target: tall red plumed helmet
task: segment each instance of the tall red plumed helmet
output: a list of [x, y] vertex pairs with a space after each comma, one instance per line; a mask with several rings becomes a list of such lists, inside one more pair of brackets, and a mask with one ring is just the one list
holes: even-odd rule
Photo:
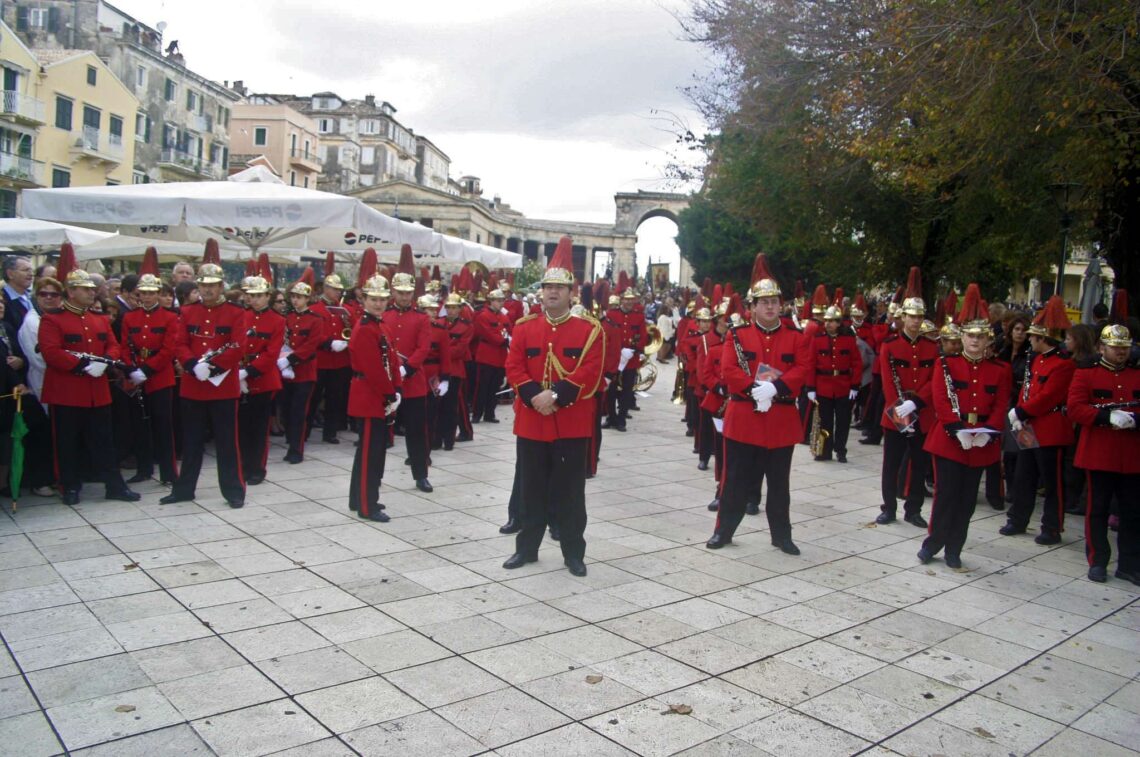
[[769, 268], [766, 256], [762, 251], [755, 256], [750, 279], [750, 285], [747, 296], [749, 302], [766, 297], [781, 297], [780, 287]]
[[572, 287], [575, 282], [573, 259], [573, 244], [570, 236], [564, 234], [559, 241], [554, 252], [551, 257], [541, 280], [541, 284], [558, 284]]
[[1028, 330], [1028, 334], [1039, 336], [1059, 344], [1064, 338], [1066, 332], [1072, 325], [1067, 315], [1063, 299], [1058, 295], [1053, 295], [1038, 313]]

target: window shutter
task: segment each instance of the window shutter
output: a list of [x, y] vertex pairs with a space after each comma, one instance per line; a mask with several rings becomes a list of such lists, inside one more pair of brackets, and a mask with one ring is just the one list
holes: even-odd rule
[[48, 18], [47, 31], [52, 34], [57, 33], [60, 29], [60, 11], [58, 7], [52, 6], [48, 8]]
[[21, 32], [27, 32], [29, 27], [29, 7], [21, 5], [17, 7], [16, 31]]

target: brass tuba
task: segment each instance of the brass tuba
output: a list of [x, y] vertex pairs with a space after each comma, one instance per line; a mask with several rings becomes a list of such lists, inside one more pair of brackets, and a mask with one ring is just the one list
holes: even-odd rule
[[639, 368], [634, 390], [642, 392], [648, 391], [653, 385], [657, 377], [658, 373], [656, 366], [647, 360]]
[[658, 328], [651, 324], [647, 326], [647, 335], [650, 341], [643, 351], [643, 354], [647, 357], [654, 355], [660, 350], [663, 345], [663, 338]]

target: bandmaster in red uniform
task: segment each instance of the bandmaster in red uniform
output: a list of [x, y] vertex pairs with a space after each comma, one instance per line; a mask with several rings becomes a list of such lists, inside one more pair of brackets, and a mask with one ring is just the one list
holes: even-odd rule
[[770, 274], [764, 253], [758, 254], [754, 263], [748, 297], [751, 304], [751, 321], [730, 329], [722, 347], [721, 372], [730, 399], [724, 423], [725, 477], [715, 529], [706, 546], [716, 550], [730, 543], [745, 513], [745, 501], [758, 490], [761, 476], [767, 485], [766, 512], [773, 545], [788, 554], [797, 555], [800, 551], [791, 538], [790, 509], [790, 471], [794, 447], [803, 437], [795, 400], [808, 380], [811, 364], [809, 340], [799, 331], [784, 326], [780, 318], [781, 295], [778, 283]]
[[588, 446], [594, 423], [595, 406], [592, 400], [601, 385], [604, 337], [599, 323], [570, 314], [571, 292], [574, 282], [571, 239], [562, 237], [542, 279], [544, 315], [523, 317], [516, 326], [506, 365], [507, 379], [515, 391], [515, 429], [523, 526], [516, 536], [515, 553], [503, 564], [508, 570], [536, 561], [551, 510], [560, 532], [560, 544], [565, 563], [572, 575], [586, 576], [584, 531], [586, 525], [585, 486]]

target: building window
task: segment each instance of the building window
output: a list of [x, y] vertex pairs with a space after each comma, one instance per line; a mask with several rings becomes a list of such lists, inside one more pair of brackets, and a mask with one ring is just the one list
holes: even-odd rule
[[303, 184], [304, 188], [309, 188], [309, 177], [310, 176], [306, 175], [303, 180]]
[[92, 66], [87, 66], [86, 73], [86, 80], [88, 85], [96, 86], [97, 82], [97, 71], [96, 67]]
[[71, 175], [69, 170], [52, 167], [52, 188], [64, 188], [70, 186], [70, 181]]
[[114, 145], [122, 145], [123, 123], [123, 118], [115, 115], [109, 115], [109, 125], [110, 143]]
[[369, 146], [361, 148], [361, 165], [371, 165], [375, 163], [375, 147]]
[[166, 101], [171, 102], [175, 101], [177, 87], [176, 83], [168, 77], [165, 81], [165, 88], [164, 92]]
[[255, 146], [267, 146], [267, 127], [254, 127], [254, 137], [253, 142]]
[[119, 181], [107, 179], [105, 183], [106, 186], [117, 186], [121, 183]]
[[28, 23], [32, 28], [46, 28], [49, 24], [49, 13], [47, 8], [29, 8]]
[[322, 118], [318, 122], [319, 133], [330, 133], [334, 131], [334, 119]]
[[147, 72], [145, 67], [139, 64], [136, 68], [136, 88], [146, 88]]
[[135, 139], [140, 142], [147, 143], [150, 139], [150, 131], [151, 123], [148, 115], [144, 113], [136, 113], [136, 130]]
[[56, 101], [56, 111], [55, 126], [61, 129], [70, 131], [72, 127], [72, 118], [73, 102], [69, 99], [63, 97], [57, 96]]
[[163, 129], [163, 138], [162, 147], [169, 149], [177, 148], [178, 134], [177, 128], [169, 124], [164, 124]]
[[199, 112], [201, 104], [201, 99], [198, 93], [191, 90], [187, 90], [186, 107], [189, 112]]
[[289, 183], [291, 187], [296, 185], [296, 176], [295, 171], [290, 170], [290, 179]]
[[217, 119], [218, 125], [222, 128], [227, 128], [229, 124], [229, 110], [223, 106], [219, 105], [217, 109]]
[[379, 125], [377, 121], [372, 119], [365, 119], [360, 122], [360, 132], [363, 134], [376, 134], [379, 130]]
[[16, 192], [9, 190], [0, 190], [0, 217], [11, 218], [16, 216]]
[[149, 177], [145, 172], [141, 171], [133, 171], [132, 178], [133, 184], [145, 184], [150, 183]]

